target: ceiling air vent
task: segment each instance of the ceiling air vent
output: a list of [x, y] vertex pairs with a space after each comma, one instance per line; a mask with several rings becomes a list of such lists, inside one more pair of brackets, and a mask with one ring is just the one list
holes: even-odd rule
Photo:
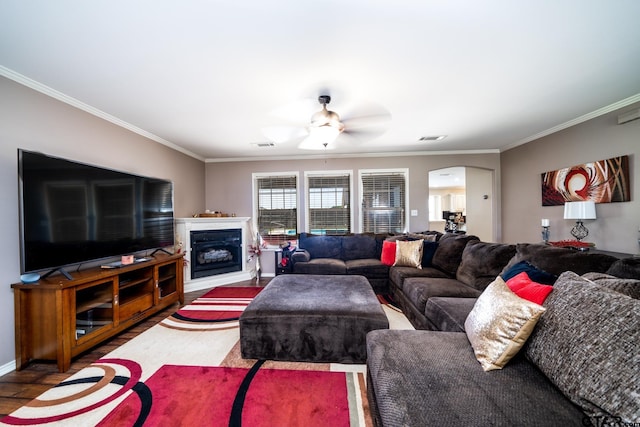
[[424, 142], [435, 141], [439, 141], [444, 139], [448, 135], [438, 135], [434, 136], [424, 136], [420, 138], [419, 137], [419, 141]]
[[259, 143], [255, 143], [251, 144], [253, 145], [260, 148], [275, 147], [276, 145], [275, 143], [271, 142], [260, 142]]
[[640, 109], [636, 109], [619, 115], [618, 118], [618, 124], [622, 124], [639, 119], [640, 119]]

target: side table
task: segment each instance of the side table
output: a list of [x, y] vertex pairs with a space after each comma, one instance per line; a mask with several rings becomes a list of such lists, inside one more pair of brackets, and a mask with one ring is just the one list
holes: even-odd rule
[[285, 260], [285, 265], [282, 264], [283, 258], [283, 249], [277, 249], [274, 251], [275, 267], [275, 275], [277, 276], [283, 274], [287, 274], [292, 272], [291, 268], [290, 259]]

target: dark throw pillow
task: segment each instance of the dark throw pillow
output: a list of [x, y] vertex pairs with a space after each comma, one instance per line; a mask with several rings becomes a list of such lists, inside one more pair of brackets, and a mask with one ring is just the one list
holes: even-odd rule
[[553, 285], [557, 278], [558, 277], [534, 266], [526, 261], [520, 261], [511, 267], [501, 275], [503, 280], [507, 281], [524, 271], [532, 281], [543, 284], [549, 285]]
[[421, 264], [423, 268], [432, 266], [433, 257], [438, 246], [438, 242], [423, 241], [423, 251], [422, 262]]

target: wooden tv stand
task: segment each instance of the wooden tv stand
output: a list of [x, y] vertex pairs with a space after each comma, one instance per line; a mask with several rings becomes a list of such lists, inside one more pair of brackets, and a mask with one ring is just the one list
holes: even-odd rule
[[184, 303], [183, 272], [183, 254], [171, 255], [158, 254], [149, 260], [113, 269], [94, 268], [74, 273], [71, 281], [61, 276], [48, 277], [32, 284], [15, 283], [11, 285], [14, 290], [15, 312], [16, 370], [20, 370], [32, 360], [55, 360], [61, 373], [68, 370], [72, 358], [176, 302]]

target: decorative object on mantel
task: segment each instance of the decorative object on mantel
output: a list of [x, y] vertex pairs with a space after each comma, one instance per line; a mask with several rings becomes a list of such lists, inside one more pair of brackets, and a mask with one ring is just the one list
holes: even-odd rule
[[548, 242], [549, 245], [559, 247], [570, 248], [583, 251], [589, 250], [589, 248], [595, 247], [595, 244], [590, 242], [586, 242], [575, 240], [561, 240], [563, 241]]
[[583, 225], [583, 220], [588, 219], [596, 219], [595, 201], [575, 201], [571, 202], [566, 202], [564, 209], [564, 219], [576, 219], [576, 225], [572, 228], [571, 233], [573, 237], [580, 241], [589, 235], [589, 233], [587, 228]]
[[217, 211], [211, 212], [207, 210], [203, 213], [195, 214], [194, 217], [212, 218], [219, 217], [229, 217], [230, 215], [226, 213], [224, 213]]
[[550, 232], [549, 231], [549, 219], [546, 219], [546, 218], [541, 220], [542, 232], [542, 240], [546, 245], [549, 241]]
[[592, 201], [596, 203], [626, 202], [631, 200], [629, 173], [629, 156], [625, 155], [600, 161], [587, 163], [544, 173], [541, 174], [542, 184], [542, 206], [553, 206], [562, 205], [566, 202], [575, 201]]

